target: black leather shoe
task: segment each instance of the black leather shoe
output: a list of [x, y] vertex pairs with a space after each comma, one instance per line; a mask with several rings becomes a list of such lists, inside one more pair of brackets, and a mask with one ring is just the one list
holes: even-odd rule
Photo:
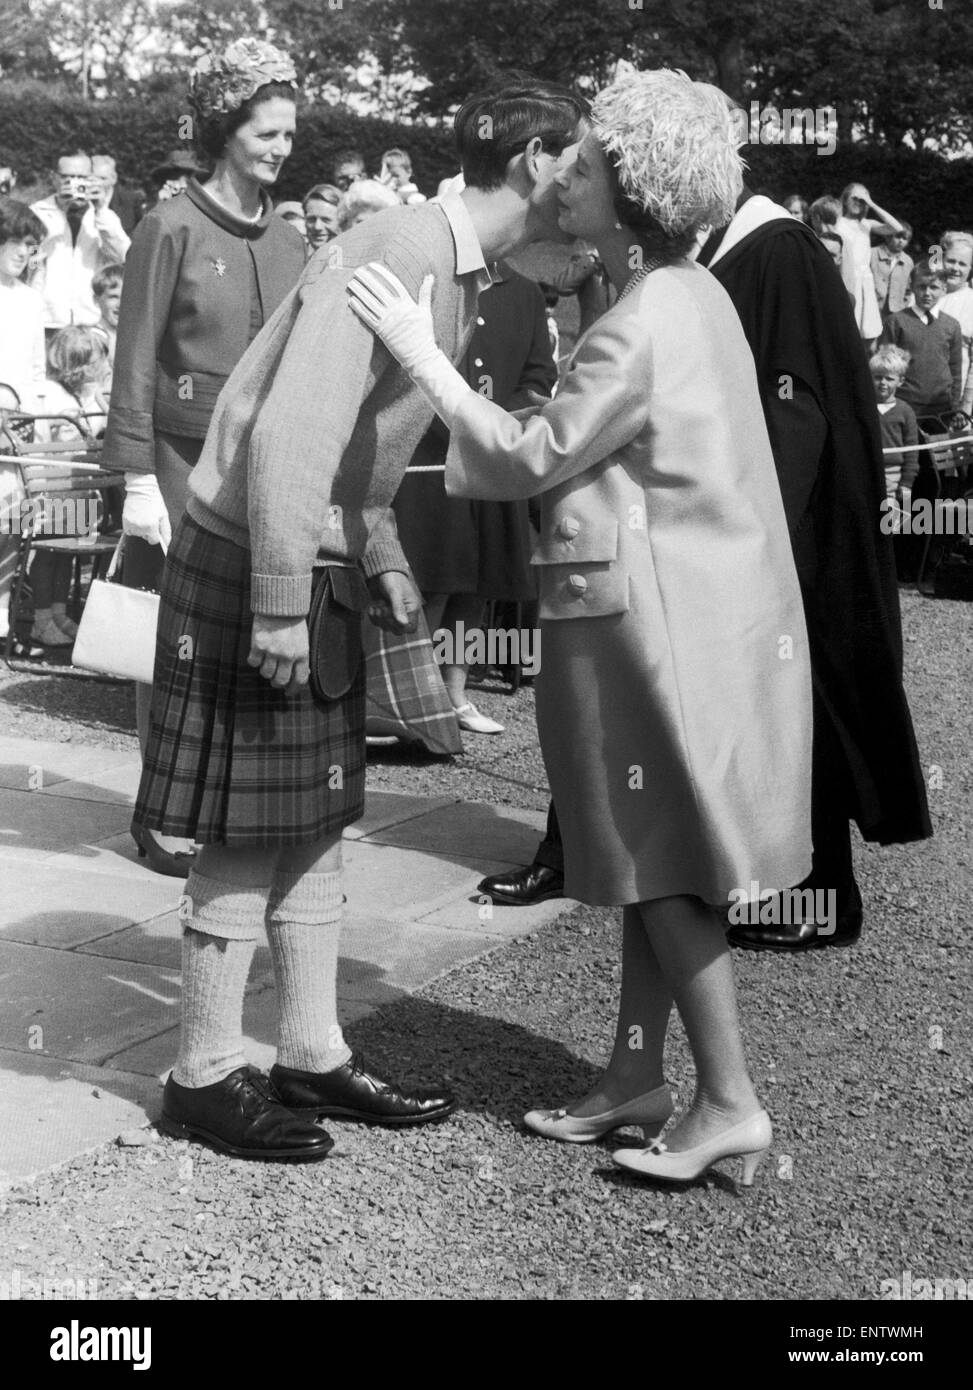
[[562, 873], [535, 862], [523, 869], [486, 877], [478, 884], [477, 892], [490, 898], [496, 903], [515, 906], [531, 906], [547, 900], [564, 897], [564, 879]]
[[275, 1065], [270, 1072], [271, 1081], [284, 1104], [299, 1115], [334, 1117], [390, 1126], [419, 1124], [443, 1118], [456, 1109], [456, 1099], [450, 1092], [419, 1088], [408, 1092], [369, 1073], [361, 1056], [353, 1055], [344, 1065], [324, 1073], [312, 1073]]
[[232, 1156], [253, 1159], [315, 1161], [324, 1159], [334, 1146], [334, 1140], [321, 1128], [299, 1117], [283, 1104], [266, 1076], [254, 1068], [245, 1066], [236, 1070], [220, 1082], [201, 1088], [188, 1088], [175, 1083], [170, 1075], [165, 1087], [162, 1113], [156, 1127], [173, 1138], [201, 1140]]
[[834, 932], [822, 931], [813, 921], [790, 924], [736, 924], [729, 930], [728, 939], [730, 945], [745, 949], [790, 952], [830, 947], [847, 947], [856, 943], [861, 936], [862, 918], [860, 913], [855, 916], [838, 918]]

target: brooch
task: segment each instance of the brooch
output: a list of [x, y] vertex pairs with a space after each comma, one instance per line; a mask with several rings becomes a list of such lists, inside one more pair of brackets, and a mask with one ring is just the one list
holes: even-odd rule
[[212, 261], [212, 264], [217, 276], [221, 278], [225, 275], [227, 267], [222, 258], [218, 258]]

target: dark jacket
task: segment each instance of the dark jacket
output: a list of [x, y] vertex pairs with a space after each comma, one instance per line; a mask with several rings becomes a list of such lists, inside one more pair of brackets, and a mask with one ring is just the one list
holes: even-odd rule
[[129, 237], [133, 235], [135, 228], [141, 219], [143, 196], [137, 191], [116, 185], [108, 207], [118, 216], [124, 230]]
[[110, 412], [104, 448], [106, 462], [129, 471], [154, 471], [154, 437], [157, 431], [197, 439], [204, 439], [217, 399], [226, 380], [263, 325], [295, 285], [306, 263], [303, 239], [291, 225], [275, 215], [265, 194], [262, 216], [255, 224], [236, 217], [211, 199], [194, 179], [183, 194], [158, 205], [139, 222], [127, 260], [116, 347]]
[[830, 258], [814, 234], [793, 218], [781, 218], [758, 227], [729, 250], [711, 269], [732, 298], [753, 353], [804, 600], [816, 694], [845, 757], [854, 804], [848, 808], [867, 840], [889, 843], [925, 838], [931, 831], [922, 772], [902, 680], [902, 643], [898, 594], [891, 539], [880, 530], [885, 486], [878, 415], [867, 360], [844, 286]]

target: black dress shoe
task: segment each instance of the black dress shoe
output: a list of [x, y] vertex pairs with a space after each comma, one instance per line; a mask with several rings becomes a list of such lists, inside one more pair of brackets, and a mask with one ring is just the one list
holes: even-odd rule
[[448, 1091], [421, 1089], [405, 1092], [393, 1084], [384, 1082], [367, 1071], [362, 1056], [354, 1055], [345, 1063], [336, 1069], [323, 1073], [312, 1073], [275, 1065], [270, 1072], [271, 1081], [284, 1104], [299, 1115], [334, 1117], [390, 1126], [419, 1124], [443, 1118], [456, 1109], [456, 1098]]
[[202, 1088], [185, 1088], [169, 1077], [165, 1086], [162, 1113], [156, 1127], [173, 1138], [201, 1140], [232, 1156], [253, 1159], [314, 1161], [325, 1159], [335, 1142], [323, 1129], [299, 1117], [283, 1104], [266, 1076], [254, 1068], [246, 1066], [238, 1069], [221, 1081]]
[[813, 921], [788, 924], [737, 924], [732, 927], [728, 935], [730, 945], [745, 949], [790, 952], [832, 947], [847, 947], [857, 943], [861, 934], [862, 919], [860, 914], [856, 917], [839, 918], [833, 932], [822, 929]]
[[547, 900], [564, 897], [564, 878], [562, 873], [535, 862], [523, 869], [486, 877], [478, 884], [477, 892], [491, 898], [494, 902], [504, 905], [531, 906]]

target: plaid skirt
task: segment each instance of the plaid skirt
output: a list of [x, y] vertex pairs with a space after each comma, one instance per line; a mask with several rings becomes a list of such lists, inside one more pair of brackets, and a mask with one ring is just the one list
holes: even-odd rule
[[365, 682], [364, 661], [349, 693], [338, 700], [321, 702], [304, 686], [296, 694], [275, 689], [246, 662], [251, 646], [250, 552], [204, 529], [187, 516], [180, 522], [167, 556], [160, 605], [149, 737], [132, 825], [229, 847], [286, 847], [315, 842], [358, 820], [364, 813], [365, 751], [364, 732]]

